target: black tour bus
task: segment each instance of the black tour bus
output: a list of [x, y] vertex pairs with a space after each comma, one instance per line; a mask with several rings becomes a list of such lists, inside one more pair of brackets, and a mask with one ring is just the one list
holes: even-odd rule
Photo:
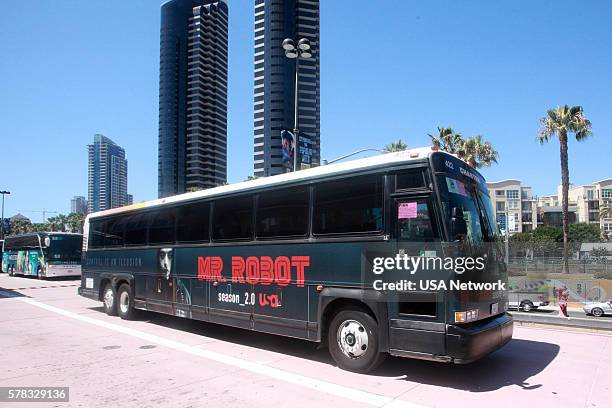
[[[373, 369], [388, 355], [467, 364], [496, 350], [511, 340], [513, 329], [512, 318], [507, 314], [508, 298], [505, 288], [450, 286], [451, 281], [462, 283], [507, 282], [507, 274], [486, 184], [480, 173], [455, 156], [427, 147], [335, 164], [208, 189], [91, 214], [85, 220], [80, 295], [103, 302], [106, 313], [128, 319], [139, 309], [325, 343], [337, 364], [344, 369], [363, 372]], [[458, 259], [479, 255], [483, 268], [466, 271], [437, 268], [411, 273], [400, 265], [402, 260], [424, 258]], [[416, 286], [405, 288], [411, 280]]]

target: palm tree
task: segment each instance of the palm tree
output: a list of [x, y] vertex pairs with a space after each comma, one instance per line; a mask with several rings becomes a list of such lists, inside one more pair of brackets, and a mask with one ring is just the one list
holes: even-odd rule
[[428, 134], [431, 140], [433, 145], [438, 147], [442, 150], [452, 154], [456, 154], [460, 158], [475, 168], [488, 167], [493, 163], [497, 163], [498, 153], [493, 147], [490, 142], [484, 141], [483, 137], [480, 135], [464, 139], [461, 134], [455, 132], [452, 128], [438, 127], [438, 136]]
[[461, 135], [457, 133], [451, 128], [441, 127], [437, 127], [438, 135], [436, 136], [429, 134], [428, 135], [432, 141], [433, 146], [437, 146], [442, 150], [452, 154], [457, 154], [459, 150], [463, 145], [464, 141]]
[[403, 151], [408, 149], [408, 145], [404, 143], [400, 138], [397, 142], [390, 142], [392, 143], [386, 145], [383, 149], [383, 151], [388, 153], [393, 152]]
[[469, 137], [465, 140], [457, 153], [460, 158], [475, 168], [488, 167], [493, 163], [497, 163], [498, 153], [493, 147], [491, 143], [487, 141], [484, 141], [481, 135], [476, 135], [478, 136]]
[[568, 135], [573, 133], [577, 141], [582, 141], [592, 134], [591, 129], [591, 122], [585, 117], [581, 106], [575, 106], [571, 107], [565, 105], [560, 106], [555, 109], [549, 109], [546, 116], [540, 119], [540, 126], [537, 139], [541, 144], [548, 142], [556, 135], [559, 141], [560, 147], [560, 151], [562, 194], [563, 231], [564, 255], [564, 271], [569, 274], [568, 247], [569, 226], [568, 207], [569, 174], [568, 161]]

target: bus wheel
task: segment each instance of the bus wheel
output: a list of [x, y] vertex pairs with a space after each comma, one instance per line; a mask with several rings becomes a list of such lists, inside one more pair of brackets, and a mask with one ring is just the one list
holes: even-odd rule
[[378, 326], [374, 318], [368, 314], [361, 311], [353, 310], [342, 310], [335, 315], [329, 326], [328, 337], [328, 346], [332, 357], [339, 367], [345, 370], [364, 373], [372, 370], [378, 366], [386, 357], [386, 353], [381, 353], [379, 349]]
[[129, 284], [122, 284], [119, 289], [117, 293], [117, 297], [118, 301], [117, 310], [118, 314], [122, 319], [129, 320], [134, 317], [134, 308], [133, 299], [130, 288]]
[[116, 292], [111, 283], [107, 283], [103, 292], [103, 304], [105, 313], [110, 316], [114, 316], [117, 315], [116, 298]]

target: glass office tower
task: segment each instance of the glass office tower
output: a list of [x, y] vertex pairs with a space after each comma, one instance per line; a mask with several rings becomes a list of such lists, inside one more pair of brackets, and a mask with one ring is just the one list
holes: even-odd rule
[[228, 36], [228, 7], [224, 1], [202, 0], [171, 0], [161, 5], [159, 120], [158, 173], [158, 196], [163, 197], [224, 184], [227, 178], [227, 82]]

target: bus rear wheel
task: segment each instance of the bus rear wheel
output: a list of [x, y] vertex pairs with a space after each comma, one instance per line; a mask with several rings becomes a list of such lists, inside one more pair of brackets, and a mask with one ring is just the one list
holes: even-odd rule
[[135, 311], [134, 309], [133, 298], [129, 284], [122, 284], [119, 289], [117, 293], [118, 304], [117, 305], [117, 311], [120, 318], [127, 320], [131, 320], [134, 316]]
[[383, 362], [387, 354], [379, 351], [378, 325], [374, 318], [363, 311], [347, 309], [349, 310], [342, 310], [336, 314], [329, 325], [328, 334], [328, 346], [331, 356], [340, 368], [350, 371], [365, 373], [374, 369]]
[[104, 289], [102, 298], [104, 310], [107, 315], [112, 316], [117, 316], [116, 297], [116, 291], [111, 283], [107, 283]]

